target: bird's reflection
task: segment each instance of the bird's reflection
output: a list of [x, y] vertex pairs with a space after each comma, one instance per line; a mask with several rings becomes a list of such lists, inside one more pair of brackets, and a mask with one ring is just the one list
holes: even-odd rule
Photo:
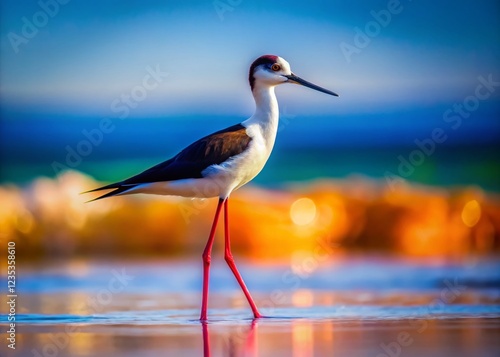
[[[247, 328], [243, 330], [238, 329], [229, 336], [229, 341], [228, 356], [257, 356], [257, 323], [258, 319], [253, 319]], [[202, 327], [203, 345], [204, 357], [211, 357], [210, 339], [209, 324], [206, 320], [201, 322]]]

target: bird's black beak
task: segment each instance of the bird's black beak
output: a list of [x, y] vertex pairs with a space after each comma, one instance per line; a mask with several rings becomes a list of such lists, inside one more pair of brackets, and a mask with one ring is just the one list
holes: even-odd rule
[[310, 88], [330, 95], [337, 96], [338, 98], [338, 94], [323, 88], [307, 81], [299, 77], [292, 73], [289, 75], [284, 75], [284, 77], [288, 78], [288, 82], [299, 84]]

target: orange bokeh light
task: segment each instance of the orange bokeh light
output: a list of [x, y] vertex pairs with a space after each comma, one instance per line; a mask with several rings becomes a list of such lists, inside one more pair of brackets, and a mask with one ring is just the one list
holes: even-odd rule
[[[405, 185], [395, 191], [368, 179], [356, 178], [343, 181], [324, 180], [280, 191], [263, 189], [249, 186], [233, 194], [230, 203], [230, 228], [234, 253], [251, 258], [288, 261], [299, 254], [307, 258], [302, 260], [317, 264], [333, 259], [336, 255], [351, 250], [382, 250], [410, 255], [455, 255], [473, 252], [490, 253], [499, 251], [500, 219], [500, 199], [475, 188], [449, 190], [441, 188]], [[206, 241], [217, 200], [194, 200], [156, 196], [116, 197], [91, 203], [84, 203], [91, 198], [78, 193], [100, 185], [90, 178], [77, 172], [67, 172], [55, 179], [40, 178], [23, 190], [14, 186], [0, 187], [0, 239], [14, 240], [21, 246], [26, 259], [58, 256], [131, 255], [199, 255]], [[223, 249], [219, 237], [215, 249]], [[312, 267], [291, 267], [304, 270]], [[222, 229], [218, 230], [218, 237], [222, 236]]]

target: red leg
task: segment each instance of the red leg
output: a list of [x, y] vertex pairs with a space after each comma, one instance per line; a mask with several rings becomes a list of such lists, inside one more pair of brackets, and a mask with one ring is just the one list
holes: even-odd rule
[[233, 273], [240, 286], [243, 291], [248, 302], [253, 312], [255, 318], [259, 318], [262, 317], [257, 308], [237, 268], [235, 264], [234, 259], [232, 255], [230, 244], [229, 226], [228, 209], [228, 198], [224, 202], [225, 228], [225, 260]]
[[219, 199], [218, 205], [216, 211], [209, 238], [205, 247], [204, 251], [202, 255], [203, 263], [203, 279], [202, 302], [200, 321], [207, 321], [208, 290], [209, 284], [209, 277], [211, 257], [211, 252], [214, 240], [217, 225], [220, 213], [224, 199]]

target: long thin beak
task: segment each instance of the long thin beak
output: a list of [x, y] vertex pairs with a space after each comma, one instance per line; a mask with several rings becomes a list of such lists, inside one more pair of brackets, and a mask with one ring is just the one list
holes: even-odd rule
[[338, 97], [338, 94], [323, 88], [307, 81], [299, 77], [292, 73], [289, 75], [283, 75], [292, 83], [294, 83], [302, 85], [321, 92]]

